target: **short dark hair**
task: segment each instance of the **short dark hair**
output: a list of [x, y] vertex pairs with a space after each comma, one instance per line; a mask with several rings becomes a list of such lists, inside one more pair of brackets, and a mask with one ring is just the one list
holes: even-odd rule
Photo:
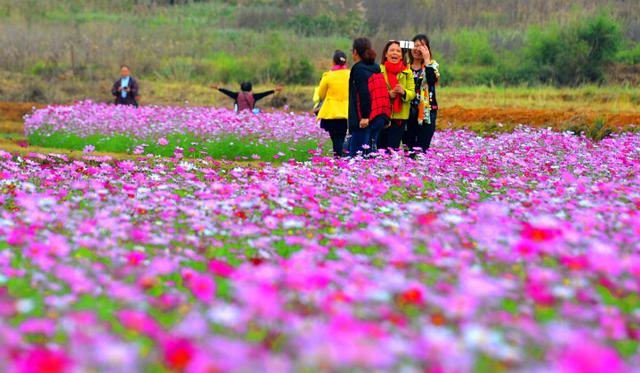
[[334, 52], [333, 61], [335, 65], [344, 66], [347, 62], [347, 57], [345, 53], [341, 50], [337, 50]]
[[240, 84], [241, 90], [241, 91], [246, 92], [251, 92], [252, 90], [252, 83], [250, 82], [243, 82]]
[[130, 67], [128, 65], [124, 64], [123, 63], [120, 67], [120, 69], [127, 68], [129, 71], [130, 69]]
[[361, 37], [354, 40], [352, 48], [365, 63], [370, 64], [374, 63], [377, 56], [375, 51], [373, 50], [371, 41], [365, 37]]

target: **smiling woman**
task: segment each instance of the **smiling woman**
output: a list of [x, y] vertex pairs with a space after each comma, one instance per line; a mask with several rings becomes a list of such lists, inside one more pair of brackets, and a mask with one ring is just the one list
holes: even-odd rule
[[392, 113], [390, 125], [383, 129], [378, 140], [377, 145], [379, 149], [398, 150], [405, 130], [406, 122], [409, 118], [410, 106], [410, 102], [416, 97], [415, 86], [412, 73], [405, 63], [404, 54], [399, 41], [389, 41], [385, 46], [382, 54], [381, 69], [387, 83], [389, 91], [389, 95], [392, 102]]

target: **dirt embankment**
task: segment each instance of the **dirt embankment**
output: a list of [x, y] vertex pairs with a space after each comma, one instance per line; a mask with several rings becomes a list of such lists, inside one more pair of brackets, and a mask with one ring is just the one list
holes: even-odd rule
[[0, 121], [9, 122], [22, 122], [25, 115], [32, 112], [33, 108], [40, 108], [46, 106], [42, 104], [30, 103], [0, 102]]
[[457, 106], [440, 109], [439, 121], [442, 121], [461, 124], [468, 123], [489, 123], [522, 124], [533, 126], [552, 126], [571, 123], [578, 124], [592, 124], [598, 121], [602, 121], [609, 126], [616, 127], [627, 127], [633, 125], [640, 126], [640, 113], [605, 113], [585, 111], [566, 111], [513, 108], [465, 108]]

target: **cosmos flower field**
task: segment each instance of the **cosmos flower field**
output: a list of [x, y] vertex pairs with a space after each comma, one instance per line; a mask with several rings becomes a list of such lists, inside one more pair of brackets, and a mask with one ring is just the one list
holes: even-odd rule
[[31, 145], [84, 151], [88, 152], [99, 151], [126, 153], [137, 155], [149, 154], [190, 158], [209, 158], [235, 160], [272, 160], [280, 158], [306, 160], [327, 142], [327, 136], [311, 115], [291, 113], [279, 111], [254, 115], [249, 112], [238, 114], [231, 110], [208, 107], [193, 107], [145, 106], [137, 108], [94, 103], [90, 101], [83, 101], [70, 106], [51, 106], [36, 111], [25, 120], [25, 131]]
[[414, 160], [397, 154], [368, 159], [337, 159], [311, 155], [307, 162], [248, 164], [218, 160], [149, 157], [121, 162], [89, 154], [79, 161], [56, 154], [21, 156], [0, 151], [0, 365], [8, 372], [341, 372], [637, 372], [640, 360], [640, 134], [621, 134], [596, 142], [566, 133], [522, 128], [513, 133], [484, 137], [461, 131], [438, 131], [431, 152]]

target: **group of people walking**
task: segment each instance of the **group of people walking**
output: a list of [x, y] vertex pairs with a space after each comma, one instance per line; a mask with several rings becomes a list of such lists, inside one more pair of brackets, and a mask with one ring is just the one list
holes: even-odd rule
[[[380, 149], [391, 150], [401, 150], [403, 144], [411, 155], [428, 150], [435, 132], [438, 107], [436, 93], [436, 86], [440, 77], [437, 61], [433, 61], [429, 39], [423, 34], [413, 37], [413, 49], [403, 49], [400, 41], [393, 40], [386, 43], [382, 53], [380, 66], [376, 62], [376, 54], [369, 39], [359, 38], [354, 40], [352, 48], [352, 56], [354, 63], [350, 71], [347, 67], [347, 57], [343, 51], [336, 51], [333, 59], [334, 67], [323, 75], [314, 98], [317, 103], [316, 110], [321, 127], [328, 132], [332, 141], [334, 155], [340, 157], [348, 153], [351, 157], [360, 154], [368, 155]], [[348, 149], [343, 148], [347, 134], [351, 135], [347, 143]]]

